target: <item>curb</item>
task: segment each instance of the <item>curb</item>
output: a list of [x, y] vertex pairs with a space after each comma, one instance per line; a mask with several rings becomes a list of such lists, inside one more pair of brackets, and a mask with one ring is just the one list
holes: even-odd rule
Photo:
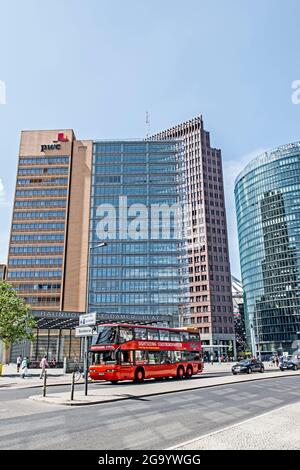
[[235, 381], [223, 384], [214, 384], [198, 386], [193, 388], [189, 388], [177, 390], [154, 392], [137, 396], [136, 395], [104, 400], [91, 402], [85, 402], [73, 400], [75, 402], [67, 401], [60, 403], [50, 402], [42, 397], [35, 395], [27, 398], [35, 401], [47, 403], [51, 405], [66, 406], [88, 406], [117, 402], [125, 400], [133, 400], [150, 397], [185, 392], [192, 391], [206, 388], [210, 388], [223, 386], [242, 383], [248, 382], [252, 382], [264, 380], [270, 380], [279, 378], [284, 377], [292, 377], [296, 376], [300, 377], [300, 373], [293, 373], [295, 374], [284, 375], [280, 375], [277, 377], [269, 377], [253, 378], [243, 381]]
[[[42, 383], [39, 385], [35, 384], [37, 385], [21, 386], [13, 386], [15, 385], [14, 383], [11, 387], [10, 384], [3, 384], [2, 386], [0, 381], [0, 391], [2, 387], [6, 389], [15, 390], [24, 390], [29, 389], [40, 388], [43, 386]], [[71, 382], [65, 382], [67, 383], [51, 384], [47, 384], [47, 388], [49, 387], [53, 387], [66, 386], [71, 385]], [[75, 382], [75, 386], [78, 385], [84, 385], [84, 382]], [[89, 384], [90, 384], [94, 382], [89, 382]]]

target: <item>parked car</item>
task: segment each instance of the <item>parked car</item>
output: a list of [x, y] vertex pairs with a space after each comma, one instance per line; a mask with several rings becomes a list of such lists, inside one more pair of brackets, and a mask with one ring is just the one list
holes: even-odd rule
[[290, 355], [289, 356], [281, 358], [279, 366], [281, 371], [288, 370], [296, 370], [300, 369], [300, 360], [297, 358]]
[[264, 366], [262, 362], [258, 360], [252, 359], [248, 359], [250, 360], [243, 360], [237, 363], [232, 367], [232, 371], [233, 375], [235, 375], [239, 373], [246, 373], [250, 374], [253, 372], [258, 372], [263, 373], [264, 371]]

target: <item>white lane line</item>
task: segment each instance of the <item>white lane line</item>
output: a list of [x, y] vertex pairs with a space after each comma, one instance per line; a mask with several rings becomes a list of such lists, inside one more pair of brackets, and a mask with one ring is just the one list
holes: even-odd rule
[[182, 447], [192, 444], [196, 442], [212, 436], [234, 428], [257, 419], [268, 415], [271, 414], [276, 411], [289, 407], [296, 403], [290, 403], [292, 404], [285, 405], [253, 417], [239, 422], [232, 425], [227, 426], [217, 430], [200, 436], [191, 440], [183, 442], [174, 446], [170, 447], [164, 450], [174, 450], [179, 449]]

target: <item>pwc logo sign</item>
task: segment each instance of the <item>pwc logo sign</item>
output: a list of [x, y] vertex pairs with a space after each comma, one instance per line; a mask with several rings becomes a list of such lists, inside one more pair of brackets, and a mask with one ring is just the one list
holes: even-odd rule
[[65, 134], [61, 132], [62, 133], [58, 133], [57, 140], [54, 140], [52, 144], [42, 144], [41, 147], [41, 152], [43, 152], [46, 150], [60, 150], [61, 148], [61, 142], [68, 142], [69, 140], [67, 136], [65, 136]]
[[69, 139], [68, 138], [64, 133], [58, 133], [57, 141], [53, 141], [56, 142], [68, 142]]

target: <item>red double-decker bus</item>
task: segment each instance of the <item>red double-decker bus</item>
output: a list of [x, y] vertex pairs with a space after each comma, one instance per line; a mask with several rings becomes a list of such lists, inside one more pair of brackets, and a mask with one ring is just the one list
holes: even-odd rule
[[142, 383], [144, 379], [152, 378], [159, 379], [170, 377], [175, 377], [179, 379], [190, 378], [195, 374], [201, 373], [203, 369], [202, 349], [199, 332], [196, 328], [184, 328], [180, 329], [170, 328], [163, 328], [151, 326], [123, 324], [103, 324], [97, 326], [97, 330], [90, 348], [91, 364], [89, 368], [89, 375], [93, 381], [106, 380], [114, 384], [124, 380], [132, 380], [138, 383]]

